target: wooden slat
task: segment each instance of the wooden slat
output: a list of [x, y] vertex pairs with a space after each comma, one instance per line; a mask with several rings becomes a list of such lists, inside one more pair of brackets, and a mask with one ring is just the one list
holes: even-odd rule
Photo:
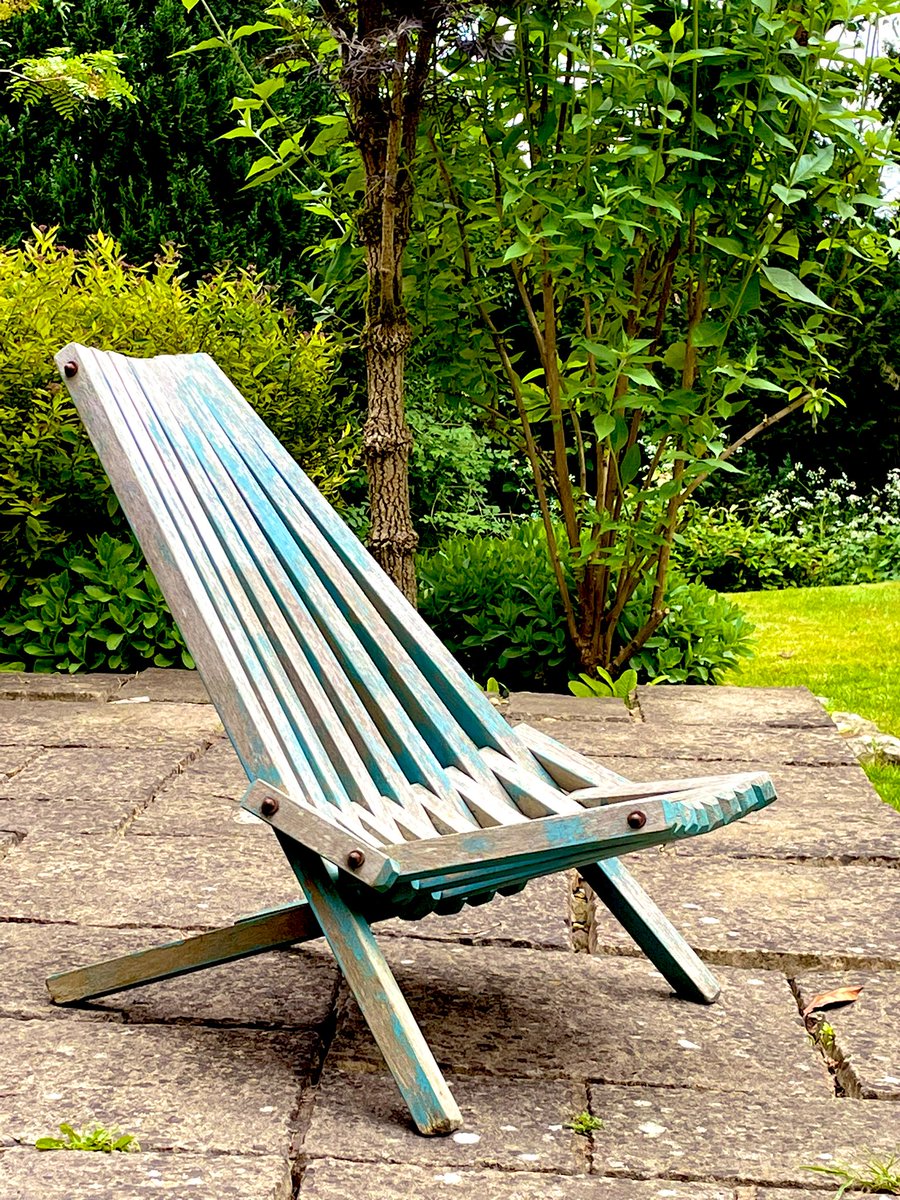
[[[258, 420], [225, 375], [218, 371], [217, 409], [221, 426], [229, 431], [240, 429], [255, 436], [241, 438], [239, 451], [257, 466], [257, 474], [280, 511], [291, 511], [286, 490], [303, 508], [320, 536], [315, 541], [305, 527], [302, 538], [314, 549], [314, 562], [326, 583], [339, 590], [340, 604], [354, 606], [361, 629], [370, 634], [381, 627], [389, 636], [391, 655], [384, 657], [384, 636], [366, 644], [397, 693], [403, 691], [405, 705], [417, 722], [423, 719], [438, 737], [451, 737], [455, 755], [467, 752], [454, 733], [458, 724], [474, 745], [490, 744], [527, 763], [530, 759], [505, 722], [331, 508], [283, 448], [266, 430], [261, 437], [255, 426]], [[456, 765], [469, 770], [473, 765], [458, 757]], [[422, 707], [423, 690], [428, 703]], [[335, 572], [339, 564], [342, 579]]]
[[749, 786], [765, 777], [761, 773], [744, 772], [733, 774], [670, 779], [648, 782], [635, 781], [615, 786], [594, 786], [568, 792], [569, 798], [588, 808], [626, 800], [640, 800], [646, 797], [690, 791], [699, 788], [721, 788], [733, 790]]
[[534, 755], [559, 786], [567, 791], [588, 787], [629, 783], [624, 777], [595, 761], [573, 751], [546, 734], [525, 723], [521, 723], [514, 728], [515, 735]]

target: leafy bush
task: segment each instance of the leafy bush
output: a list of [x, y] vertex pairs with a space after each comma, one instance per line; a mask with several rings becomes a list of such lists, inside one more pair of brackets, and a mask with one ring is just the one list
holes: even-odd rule
[[844, 475], [829, 480], [822, 468], [806, 471], [799, 464], [782, 473], [773, 487], [744, 501], [695, 511], [676, 545], [676, 560], [684, 574], [723, 591], [762, 590], [796, 586], [850, 584], [900, 579], [900, 471], [891, 472], [884, 487], [864, 497]]
[[60, 568], [54, 553], [84, 538], [124, 530], [124, 521], [99, 463], [53, 364], [52, 353], [71, 339], [137, 356], [202, 351], [209, 352], [326, 494], [334, 494], [355, 461], [357, 446], [349, 434], [349, 411], [328, 391], [334, 350], [320, 333], [302, 334], [292, 312], [277, 305], [270, 290], [253, 272], [220, 270], [191, 289], [185, 284], [174, 248], [165, 249], [151, 266], [127, 265], [115, 241], [98, 233], [83, 253], [59, 246], [54, 233], [34, 231], [34, 239], [17, 249], [0, 250], [0, 591], [13, 599], [27, 577], [38, 578]]
[[[472, 675], [480, 680], [495, 676], [505, 687], [563, 691], [579, 670], [576, 656], [566, 641], [564, 617], [540, 522], [520, 524], [508, 538], [453, 537], [419, 559], [420, 611]], [[688, 683], [713, 683], [740, 658], [750, 656], [752, 627], [732, 602], [701, 585], [674, 578], [667, 597], [669, 612], [659, 630], [629, 662], [645, 681], [656, 679]], [[630, 637], [643, 622], [650, 596], [647, 588], [639, 589], [623, 617], [623, 636]]]
[[121, 541], [105, 533], [92, 541], [88, 554], [71, 548], [62, 554], [63, 570], [25, 589], [17, 605], [0, 624], [5, 640], [0, 649], [0, 670], [22, 670], [74, 672], [81, 670], [135, 671], [151, 665], [162, 667], [174, 665], [193, 667], [193, 662], [133, 537]]

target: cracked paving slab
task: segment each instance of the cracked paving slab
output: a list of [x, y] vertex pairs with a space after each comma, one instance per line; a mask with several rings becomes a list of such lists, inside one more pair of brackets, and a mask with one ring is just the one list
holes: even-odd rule
[[[859, 767], [838, 766], [825, 769], [787, 766], [767, 762], [753, 764], [753, 768], [771, 773], [779, 798], [771, 805], [724, 828], [673, 845], [670, 849], [679, 855], [704, 855], [802, 860], [852, 864], [870, 862], [893, 864], [900, 862], [900, 814], [882, 801]], [[642, 764], [638, 778], [649, 780], [702, 776], [711, 772], [709, 763], [668, 759]], [[603, 760], [608, 767], [626, 775], [633, 774], [634, 760]]]
[[176, 854], [170, 838], [32, 836], [9, 851], [0, 868], [0, 920], [22, 920], [51, 923], [69, 922], [105, 926], [162, 926], [177, 929], [207, 928], [231, 923], [236, 918], [299, 900], [300, 888], [275, 840], [190, 838], [178, 839]]
[[506, 1171], [538, 1171], [559, 1174], [586, 1174], [589, 1168], [588, 1141], [565, 1127], [575, 1114], [586, 1111], [586, 1090], [581, 1082], [467, 1078], [447, 1079], [464, 1118], [463, 1129], [447, 1137], [422, 1138], [411, 1125], [410, 1116], [391, 1076], [382, 1073], [348, 1072], [327, 1068], [317, 1089], [315, 1106], [302, 1151], [306, 1159], [330, 1158], [454, 1169], [500, 1168]]
[[456, 1170], [393, 1165], [375, 1166], [344, 1161], [323, 1159], [311, 1163], [304, 1173], [299, 1195], [302, 1200], [345, 1200], [349, 1196], [363, 1197], [367, 1200], [475, 1200], [738, 1200], [734, 1189], [655, 1180], [650, 1182], [614, 1179], [578, 1178], [541, 1173], [530, 1175], [502, 1171]]
[[0, 744], [11, 745], [22, 743], [47, 747], [60, 746], [84, 746], [125, 750], [147, 749], [172, 745], [188, 749], [202, 746], [221, 735], [222, 728], [215, 710], [209, 706], [186, 704], [155, 705], [151, 704], [82, 703], [76, 702], [61, 705], [46, 703], [24, 704], [14, 701], [0, 701]]
[[169, 1200], [263, 1200], [292, 1200], [290, 1168], [286, 1158], [272, 1155], [258, 1156], [175, 1154], [81, 1154], [47, 1153], [24, 1149], [0, 1151], [0, 1194], [7, 1200], [130, 1200], [136, 1197], [151, 1196]]
[[[829, 1057], [835, 1061], [838, 1082], [848, 1095], [857, 1099], [900, 1101], [900, 1042], [897, 1031], [897, 1021], [900, 1010], [900, 973], [855, 971], [851, 973], [819, 973], [801, 974], [794, 982], [801, 1008], [805, 1009], [815, 997], [841, 987], [863, 985], [863, 990], [857, 1002], [823, 1010], [821, 1016], [834, 1031], [834, 1045], [828, 1048]], [[895, 1118], [900, 1127], [900, 1109]]]
[[[714, 1006], [696, 1005], [674, 997], [669, 986], [644, 959], [607, 959], [496, 948], [488, 949], [408, 941], [382, 943], [389, 963], [438, 1061], [454, 1074], [549, 1079], [602, 1079], [608, 1082], [763, 1092], [771, 1088], [800, 1097], [832, 1094], [834, 1088], [820, 1057], [808, 1039], [788, 983], [781, 974], [723, 969], [718, 973], [724, 994]], [[383, 1071], [382, 1058], [354, 1002], [348, 1002], [329, 1054], [329, 1064], [351, 1069], [362, 1064]]]
[[257, 1028], [302, 1028], [321, 1031], [330, 1017], [340, 974], [324, 940], [288, 951], [275, 951], [112, 995], [79, 1006], [61, 1007], [51, 1003], [45, 987], [46, 976], [123, 954], [145, 950], [165, 940], [159, 929], [115, 930], [78, 926], [0, 923], [0, 957], [5, 965], [0, 982], [0, 1016], [22, 1019], [83, 1020], [125, 1020], [130, 1023], [184, 1023], [250, 1026]]
[[[900, 924], [884, 918], [896, 909], [900, 872], [890, 867], [772, 863], [764, 860], [682, 855], [657, 850], [628, 856], [627, 866], [702, 957], [714, 962], [794, 972], [820, 968], [841, 970], [857, 967], [900, 968]], [[591, 897], [590, 947], [595, 953], [633, 953], [633, 942], [600, 902]]]
[[0, 784], [0, 795], [17, 800], [101, 800], [125, 798], [138, 804], [145, 802], [191, 759], [174, 748], [131, 750], [125, 756], [120, 749], [99, 749], [91, 747], [71, 747], [42, 751], [17, 773], [12, 779]]
[[0, 1020], [0, 1094], [0, 1145], [32, 1145], [38, 1137], [53, 1134], [61, 1121], [79, 1128], [90, 1122], [117, 1127], [138, 1137], [144, 1149], [230, 1154], [288, 1154], [299, 1098], [320, 1053], [318, 1037], [306, 1031], [272, 1032], [187, 1026], [135, 1026], [101, 1023]]
[[41, 746], [20, 745], [0, 745], [0, 786], [6, 786], [7, 778], [13, 776], [22, 769], [35, 757], [42, 752]]
[[0, 829], [10, 831], [19, 840], [30, 835], [111, 836], [124, 825], [135, 812], [139, 804], [126, 800], [20, 800], [0, 798]]
[[893, 1106], [836, 1099], [810, 1099], [801, 1104], [774, 1086], [766, 1096], [704, 1092], [686, 1089], [625, 1088], [591, 1085], [591, 1112], [603, 1121], [603, 1128], [593, 1135], [592, 1171], [602, 1176], [625, 1175], [641, 1178], [658, 1177], [787, 1188], [804, 1187], [815, 1193], [816, 1176], [804, 1167], [897, 1153], [898, 1121], [885, 1115], [895, 1111]]

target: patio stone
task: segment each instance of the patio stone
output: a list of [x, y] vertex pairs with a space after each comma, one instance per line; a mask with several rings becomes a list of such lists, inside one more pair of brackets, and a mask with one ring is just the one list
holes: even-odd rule
[[640, 686], [637, 691], [638, 703], [643, 720], [647, 725], [728, 726], [761, 726], [766, 729], [834, 727], [831, 719], [813, 694], [805, 687], [754, 688], [719, 685], [715, 686]]
[[120, 749], [99, 749], [91, 747], [71, 747], [42, 751], [10, 779], [0, 782], [0, 795], [21, 801], [36, 800], [91, 800], [124, 799], [136, 807], [144, 805], [190, 758], [175, 748], [132, 750], [124, 757]]
[[[801, 1104], [774, 1087], [764, 1096], [695, 1091], [690, 1089], [617, 1088], [591, 1085], [591, 1112], [603, 1121], [603, 1128], [593, 1135], [592, 1170], [601, 1176], [622, 1175], [786, 1187], [806, 1187], [814, 1196], [817, 1184], [816, 1176], [804, 1167], [896, 1153], [898, 1127], [893, 1106], [836, 1099], [810, 1099]], [[784, 1200], [796, 1200], [796, 1191]], [[819, 1176], [822, 1188], [830, 1185]]]
[[249, 1026], [256, 1028], [296, 1028], [320, 1031], [331, 1016], [339, 975], [331, 953], [323, 940], [287, 951], [277, 951], [116, 994], [78, 1006], [60, 1007], [51, 1003], [45, 984], [46, 976], [115, 956], [147, 949], [166, 941], [166, 932], [156, 929], [111, 930], [88, 926], [1, 923], [0, 928], [0, 957], [5, 964], [0, 986], [0, 1016], [29, 1020], [42, 1019], [77, 1021], [126, 1020], [130, 1023], [184, 1023]]
[[606, 723], [610, 722], [631, 724], [640, 719], [640, 714], [631, 712], [621, 699], [609, 697], [577, 697], [567, 694], [515, 692], [510, 694], [504, 714], [511, 722], [526, 721], [532, 724], [536, 718], [552, 717], [557, 720], [570, 720]]
[[25, 800], [0, 798], [0, 829], [12, 830], [18, 838], [29, 835], [110, 836], [126, 824], [138, 805], [128, 799], [86, 800]]
[[304, 1173], [299, 1200], [345, 1200], [349, 1196], [363, 1197], [367, 1200], [475, 1200], [737, 1200], [734, 1189], [657, 1180], [650, 1182], [617, 1179], [581, 1178], [540, 1173], [526, 1174], [521, 1172], [469, 1170], [462, 1171], [394, 1165], [361, 1164], [334, 1159], [311, 1162]]
[[82, 674], [50, 674], [19, 672], [0, 672], [0, 701], [63, 701], [76, 703], [105, 701], [116, 695], [130, 677], [125, 674], [86, 673]]
[[0, 868], [0, 920], [14, 920], [189, 929], [216, 927], [258, 911], [299, 900], [299, 885], [273, 838], [268, 845], [257, 839], [82, 837], [34, 835], [9, 851]]
[[[795, 973], [804, 969], [900, 968], [900, 923], [884, 918], [896, 909], [900, 874], [890, 867], [812, 865], [684, 854], [655, 850], [628, 856], [627, 866], [702, 957], [712, 962]], [[596, 898], [591, 899], [590, 949], [600, 953], [633, 953], [633, 942]]]
[[0, 1152], [0, 1192], [5, 1200], [130, 1200], [134, 1197], [160, 1197], [164, 1200], [258, 1200], [291, 1200], [291, 1174], [287, 1159], [277, 1156], [256, 1156], [176, 1154], [84, 1154], [42, 1153], [31, 1149]]
[[114, 699], [119, 700], [132, 700], [145, 696], [150, 703], [178, 703], [211, 704], [210, 699], [199, 672], [195, 670], [149, 668], [140, 672], [128, 681]]
[[221, 734], [221, 725], [213, 707], [193, 704], [173, 704], [156, 706], [147, 704], [102, 704], [70, 703], [59, 705], [46, 703], [24, 704], [14, 701], [0, 701], [0, 745], [21, 743], [29, 745], [106, 747], [133, 750], [175, 746], [188, 750], [204, 746]]
[[[670, 987], [645, 960], [447, 945], [413, 940], [382, 942], [391, 967], [438, 1061], [457, 1076], [470, 1075], [546, 1079], [597, 1079], [631, 1085], [642, 1083], [708, 1089], [765, 1091], [771, 1088], [801, 1096], [831, 1095], [834, 1089], [819, 1054], [809, 1042], [787, 981], [780, 974], [722, 969], [719, 973], [724, 993], [715, 1006], [696, 1005], [673, 997]], [[382, 1058], [354, 1002], [349, 1001], [329, 1054], [329, 1063], [346, 1068], [364, 1063], [383, 1070]]]
[[447, 1080], [463, 1114], [463, 1129], [451, 1136], [424, 1138], [416, 1132], [393, 1079], [388, 1074], [337, 1070], [328, 1064], [317, 1090], [312, 1120], [303, 1145], [305, 1159], [330, 1158], [459, 1170], [498, 1167], [506, 1171], [538, 1171], [562, 1174], [587, 1174], [589, 1167], [589, 1140], [563, 1127], [575, 1115], [586, 1110], [585, 1085], [570, 1081], [460, 1078]]
[[53, 1134], [61, 1121], [79, 1128], [90, 1122], [117, 1127], [138, 1137], [145, 1150], [176, 1150], [230, 1154], [286, 1154], [290, 1146], [294, 1115], [302, 1089], [318, 1054], [318, 1040], [308, 1032], [273, 1033], [180, 1025], [161, 1027], [98, 1023], [0, 1020], [0, 1093], [0, 1138], [5, 1142], [32, 1145], [37, 1137]]
[[627, 726], [614, 723], [593, 729], [584, 722], [555, 720], [550, 717], [530, 723], [578, 752], [601, 759], [605, 763], [611, 759], [629, 759], [633, 763], [624, 773], [630, 778], [647, 772], [639, 760], [691, 760], [704, 763], [736, 763], [736, 766], [704, 767], [701, 773], [716, 774], [753, 769], [762, 762], [799, 766], [858, 766], [856, 757], [834, 727], [768, 729], [750, 726], [725, 729], [715, 726], [635, 723]]
[[5, 777], [12, 776], [17, 772], [21, 770], [35, 757], [41, 752], [41, 747], [24, 745], [0, 746], [0, 787], [6, 783]]
[[[802, 1010], [816, 997], [839, 987], [864, 985], [857, 1002], [823, 1010], [822, 1017], [834, 1030], [834, 1045], [828, 1048], [829, 1057], [835, 1061], [838, 1082], [849, 1095], [855, 1098], [900, 1101], [900, 1040], [897, 1033], [897, 1017], [900, 1010], [900, 974], [888, 971], [880, 972], [855, 971], [843, 974], [833, 973], [803, 974], [793, 981]], [[895, 1118], [900, 1128], [900, 1109]]]

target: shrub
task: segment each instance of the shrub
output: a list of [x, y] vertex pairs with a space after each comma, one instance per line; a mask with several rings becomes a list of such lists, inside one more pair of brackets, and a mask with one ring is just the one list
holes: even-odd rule
[[900, 471], [890, 472], [885, 486], [864, 497], [844, 475], [829, 480], [822, 468], [806, 471], [799, 464], [783, 472], [773, 487], [745, 501], [694, 510], [683, 533], [678, 536], [675, 557], [684, 574], [723, 591], [776, 589], [791, 586], [851, 584], [900, 578]]
[[134, 538], [119, 540], [105, 533], [92, 541], [88, 554], [71, 548], [62, 554], [63, 569], [25, 589], [17, 605], [0, 624], [5, 641], [0, 650], [0, 669], [75, 672], [81, 670], [135, 671], [151, 665], [162, 667], [174, 665], [194, 666], [150, 570], [145, 565]]
[[0, 250], [0, 588], [12, 601], [28, 577], [39, 578], [59, 569], [58, 552], [72, 542], [124, 530], [124, 521], [99, 463], [53, 364], [52, 353], [71, 339], [133, 355], [208, 351], [326, 494], [333, 495], [354, 463], [357, 443], [350, 437], [349, 411], [328, 391], [334, 351], [322, 334], [302, 334], [292, 311], [278, 306], [270, 289], [253, 272], [220, 270], [194, 287], [186, 286], [175, 249], [165, 248], [153, 264], [135, 267], [125, 262], [115, 241], [98, 233], [83, 253], [59, 246], [54, 233], [34, 230], [34, 239], [17, 249]]
[[[419, 556], [420, 611], [477, 680], [495, 677], [506, 687], [566, 691], [567, 682], [579, 672], [577, 657], [566, 641], [564, 617], [540, 522], [520, 524], [508, 538], [449, 538], [437, 550]], [[735, 604], [703, 586], [674, 577], [666, 600], [669, 612], [659, 630], [629, 662], [643, 679], [690, 683], [713, 683], [741, 657], [750, 656], [752, 627]], [[640, 588], [623, 616], [623, 635], [629, 636], [642, 625], [650, 593]]]

